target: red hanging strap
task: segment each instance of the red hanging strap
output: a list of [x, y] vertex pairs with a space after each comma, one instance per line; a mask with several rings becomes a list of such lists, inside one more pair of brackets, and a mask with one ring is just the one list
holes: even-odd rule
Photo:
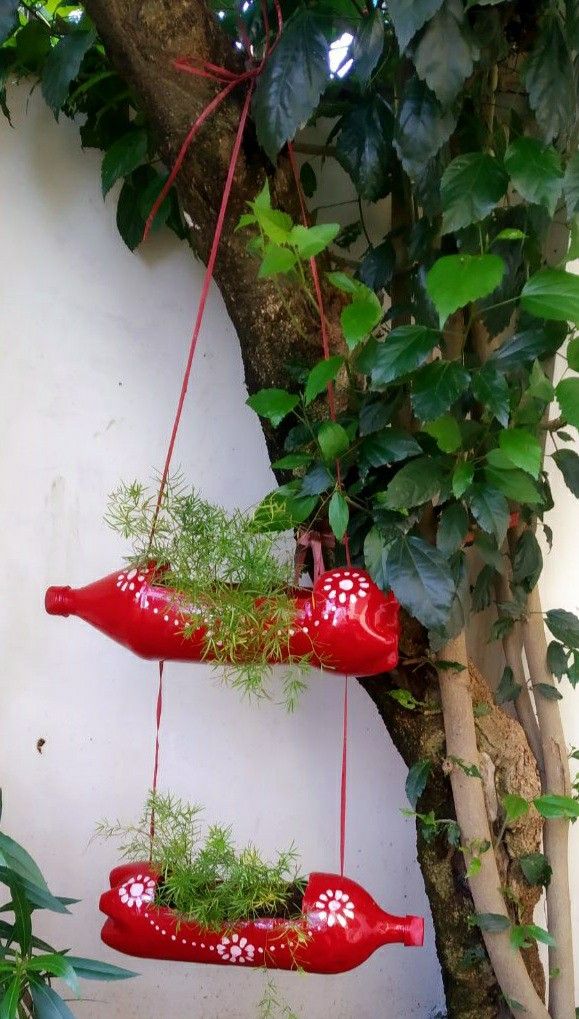
[[163, 681], [164, 661], [159, 661], [159, 681], [156, 708], [156, 721], [155, 744], [153, 773], [151, 790], [153, 795], [153, 803], [151, 811], [150, 824], [150, 834], [151, 852], [152, 849], [155, 831], [155, 817], [154, 800], [157, 790], [159, 763], [160, 741], [160, 729], [163, 705]]
[[349, 678], [347, 675], [344, 679], [343, 729], [342, 748], [341, 779], [340, 798], [340, 875], [344, 877], [345, 848], [346, 844], [347, 812], [347, 761], [348, 739], [348, 690]]

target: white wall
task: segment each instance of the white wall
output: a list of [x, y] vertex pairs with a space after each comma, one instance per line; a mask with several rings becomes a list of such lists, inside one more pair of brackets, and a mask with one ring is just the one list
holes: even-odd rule
[[[82, 897], [71, 918], [44, 918], [45, 935], [79, 953], [124, 962], [101, 944], [98, 898], [117, 859], [114, 846], [91, 840], [98, 818], [136, 818], [151, 781], [156, 670], [76, 620], [52, 619], [43, 613], [43, 590], [50, 583], [83, 584], [101, 576], [121, 563], [123, 544], [101, 523], [107, 495], [121, 479], [145, 478], [163, 462], [203, 269], [170, 237], [155, 238], [139, 256], [130, 254], [116, 233], [112, 203], [104, 207], [99, 192], [99, 154], [81, 151], [77, 132], [66, 120], [58, 126], [38, 97], [21, 90], [10, 98], [16, 131], [1, 121], [0, 191], [2, 195], [0, 339], [0, 448], [3, 586], [0, 615], [3, 662], [0, 715], [0, 775], [4, 793], [3, 828], [25, 843], [39, 860], [54, 892]], [[306, 869], [334, 869], [338, 863], [338, 809], [342, 680], [313, 676], [301, 707], [292, 718], [273, 704], [249, 705], [219, 683], [207, 667], [171, 665], [167, 668], [160, 785], [206, 805], [206, 819], [232, 823], [241, 842], [251, 839], [269, 853], [296, 840]], [[273, 486], [258, 420], [246, 407], [237, 340], [218, 293], [213, 291], [175, 459], [209, 499], [248, 507]], [[348, 872], [393, 912], [429, 912], [415, 854], [413, 824], [400, 816], [406, 773], [369, 699], [352, 683]], [[363, 968], [336, 978], [280, 974], [277, 982], [302, 1019], [375, 1019], [376, 1015], [428, 1017], [444, 1000], [429, 921], [425, 949], [383, 948]], [[255, 1017], [265, 981], [262, 972], [138, 961], [139, 979], [115, 985], [84, 984], [89, 1001], [72, 1006], [79, 1017], [214, 1019]], [[35, 749], [38, 738], [46, 740], [42, 755]]]
[[[71, 918], [44, 917], [42, 930], [60, 947], [132, 966], [100, 944], [98, 898], [117, 859], [113, 846], [91, 840], [98, 818], [131, 819], [139, 812], [151, 779], [156, 666], [138, 660], [77, 620], [50, 619], [43, 611], [43, 590], [50, 583], [83, 584], [117, 567], [124, 546], [101, 522], [107, 495], [120, 479], [145, 478], [162, 464], [203, 271], [186, 250], [168, 237], [156, 237], [142, 254], [131, 256], [116, 233], [112, 203], [104, 207], [99, 192], [99, 154], [81, 151], [77, 131], [66, 121], [57, 126], [39, 98], [20, 90], [10, 98], [16, 131], [0, 122], [0, 192], [2, 196], [0, 338], [0, 508], [4, 594], [0, 607], [3, 672], [0, 687], [0, 780], [4, 794], [3, 828], [28, 846], [41, 864], [54, 892], [82, 897]], [[306, 869], [337, 867], [341, 680], [313, 676], [300, 708], [292, 718], [273, 704], [251, 706], [220, 684], [207, 667], [171, 665], [167, 668], [160, 785], [206, 806], [206, 819], [232, 823], [241, 842], [252, 839], [267, 852], [296, 841]], [[189, 477], [211, 500], [248, 507], [273, 486], [259, 424], [247, 407], [237, 340], [217, 291], [212, 292], [176, 456]], [[429, 912], [415, 855], [413, 824], [402, 819], [405, 771], [368, 697], [352, 683], [348, 872], [393, 912]], [[424, 951], [384, 948], [360, 969], [336, 978], [278, 974], [277, 983], [302, 1019], [374, 1019], [378, 1015], [426, 1019], [442, 1005], [443, 996], [429, 920]], [[88, 1000], [72, 1007], [83, 1018], [253, 1019], [265, 983], [262, 973], [138, 960], [139, 979], [115, 985], [84, 984]], [[555, 547], [546, 564], [545, 605], [577, 609], [575, 503], [564, 489], [554, 523]], [[579, 744], [579, 693], [565, 702], [569, 740]], [[35, 745], [41, 736], [46, 742], [41, 755]]]

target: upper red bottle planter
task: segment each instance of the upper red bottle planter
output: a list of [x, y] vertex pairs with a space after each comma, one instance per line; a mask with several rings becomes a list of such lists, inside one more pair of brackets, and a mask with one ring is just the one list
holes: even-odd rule
[[[399, 605], [393, 594], [384, 594], [365, 571], [354, 567], [349, 569], [339, 568], [323, 573], [312, 589], [297, 588], [294, 595], [296, 609], [295, 620], [289, 629], [287, 644], [271, 664], [308, 656], [312, 664], [343, 674], [370, 676], [393, 669], [398, 661]], [[201, 610], [180, 604], [178, 592], [154, 583], [156, 568], [152, 564], [149, 568], [121, 570], [83, 588], [51, 587], [46, 592], [45, 604], [47, 612], [54, 615], [77, 615], [143, 658], [159, 660], [194, 661], [212, 660], [204, 645], [208, 624], [200, 617], [198, 627], [190, 636], [184, 637], [183, 629]]]
[[210, 931], [195, 924], [181, 920], [170, 909], [153, 905], [157, 875], [148, 863], [123, 865], [113, 870], [110, 876], [111, 889], [101, 896], [100, 910], [108, 916], [102, 930], [102, 940], [113, 949], [134, 956], [167, 960], [262, 967], [330, 974], [345, 972], [361, 964], [378, 948], [385, 944], [396, 943], [420, 947], [423, 943], [424, 920], [417, 916], [397, 917], [384, 912], [363, 888], [351, 880], [333, 874], [311, 873], [302, 902], [302, 916], [299, 920], [259, 919], [230, 925], [219, 932]]

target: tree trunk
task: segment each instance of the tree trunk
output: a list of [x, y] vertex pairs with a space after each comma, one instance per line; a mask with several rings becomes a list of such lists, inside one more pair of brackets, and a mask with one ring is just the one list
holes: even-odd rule
[[[85, 7], [95, 23], [115, 67], [134, 89], [155, 132], [160, 154], [171, 165], [190, 126], [215, 92], [217, 87], [206, 80], [178, 72], [171, 64], [178, 57], [205, 59], [232, 67], [235, 59], [219, 25], [202, 0], [85, 0]], [[280, 289], [272, 280], [256, 280], [256, 261], [246, 253], [244, 238], [233, 230], [246, 201], [254, 197], [269, 177], [273, 203], [299, 219], [298, 203], [288, 161], [282, 157], [275, 170], [257, 147], [251, 123], [240, 156], [215, 274], [240, 342], [248, 391], [287, 384], [286, 363], [299, 360], [309, 364], [320, 358], [319, 323], [299, 292]], [[506, 1013], [479, 932], [467, 924], [473, 905], [465, 877], [464, 857], [440, 838], [428, 843], [418, 834], [418, 855], [434, 920], [450, 1019], [496, 1019]], [[433, 669], [404, 667], [404, 660], [424, 653], [425, 639], [419, 625], [406, 620], [400, 669], [397, 674], [362, 681], [408, 767], [425, 757], [436, 763], [419, 809], [447, 818], [454, 817], [451, 788], [440, 767], [444, 752], [444, 729], [440, 710], [408, 712], [387, 695], [390, 688], [406, 686], [421, 699], [440, 703], [438, 684]], [[223, 104], [196, 138], [178, 179], [179, 197], [192, 222], [192, 244], [203, 260], [207, 259], [240, 110], [240, 94]], [[473, 665], [470, 675], [473, 699], [488, 706], [488, 714], [478, 717], [479, 750], [486, 761], [485, 786], [492, 824], [498, 794], [516, 791], [529, 798], [540, 791], [536, 767], [520, 725], [493, 704], [488, 687]], [[513, 920], [530, 923], [538, 892], [525, 883], [514, 857], [541, 847], [538, 821], [523, 820], [508, 831], [499, 861], [500, 875], [513, 893]], [[341, 343], [339, 325], [340, 298], [329, 296], [326, 309], [334, 348]], [[535, 949], [529, 949], [524, 956], [538, 993], [544, 995], [544, 978]], [[276, 452], [276, 437], [266, 430], [269, 453]]]

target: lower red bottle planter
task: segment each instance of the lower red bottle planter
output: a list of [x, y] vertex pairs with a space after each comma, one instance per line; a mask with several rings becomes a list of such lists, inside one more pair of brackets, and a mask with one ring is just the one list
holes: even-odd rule
[[100, 908], [108, 917], [102, 929], [102, 940], [110, 947], [125, 954], [147, 958], [224, 965], [253, 966], [331, 974], [347, 971], [361, 964], [378, 948], [385, 944], [396, 943], [419, 947], [423, 944], [424, 920], [417, 916], [396, 917], [384, 912], [361, 886], [351, 880], [333, 874], [311, 873], [302, 902], [302, 917], [293, 923], [283, 919], [260, 919], [239, 923], [220, 932], [210, 931], [190, 922], [180, 921], [170, 909], [153, 905], [157, 875], [148, 863], [123, 865], [110, 872], [111, 889], [101, 895]]
[[[308, 656], [312, 665], [345, 674], [369, 676], [392, 670], [398, 662], [399, 605], [393, 594], [383, 594], [366, 571], [353, 567], [333, 569], [322, 574], [312, 589], [300, 588], [291, 593], [295, 603], [295, 618], [288, 630], [286, 643], [282, 640], [282, 652], [270, 664]], [[211, 655], [206, 654], [205, 637], [209, 625], [199, 608], [183, 605], [177, 592], [155, 583], [155, 566], [140, 570], [134, 568], [121, 570], [83, 588], [51, 587], [46, 591], [45, 604], [48, 613], [62, 616], [77, 615], [140, 656], [149, 659], [187, 661], [211, 660]], [[193, 617], [200, 625], [185, 639], [182, 629]]]

